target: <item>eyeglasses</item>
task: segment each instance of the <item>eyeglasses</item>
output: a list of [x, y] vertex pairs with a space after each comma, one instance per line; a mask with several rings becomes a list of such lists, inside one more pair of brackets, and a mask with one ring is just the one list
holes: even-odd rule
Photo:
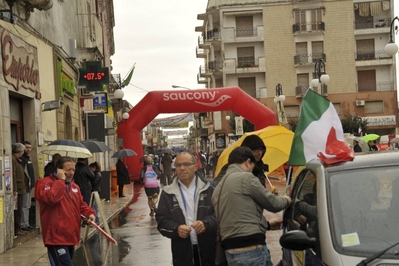
[[175, 167], [178, 168], [182, 166], [185, 167], [185, 168], [195, 164], [197, 163], [192, 163], [186, 162], [184, 163], [175, 163]]

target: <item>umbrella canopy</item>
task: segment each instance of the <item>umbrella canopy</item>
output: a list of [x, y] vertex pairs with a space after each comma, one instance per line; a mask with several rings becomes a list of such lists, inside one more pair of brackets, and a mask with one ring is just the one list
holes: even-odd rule
[[168, 148], [161, 148], [157, 150], [156, 153], [159, 154], [163, 154], [167, 153], [170, 154], [174, 154], [175, 152]]
[[58, 153], [62, 156], [68, 156], [74, 158], [88, 158], [93, 156], [91, 152], [81, 143], [77, 141], [71, 140], [66, 140], [62, 139], [60, 140], [56, 140], [50, 143], [45, 147], [42, 149], [41, 153], [45, 154], [49, 154], [52, 155]]
[[368, 134], [362, 137], [362, 139], [366, 142], [372, 141], [378, 139], [380, 136], [376, 134]]
[[399, 143], [399, 138], [396, 137], [396, 138], [391, 139], [390, 143], [392, 144], [395, 143]]
[[104, 143], [99, 141], [89, 140], [81, 141], [81, 143], [92, 153], [97, 153], [101, 152], [109, 151], [113, 150]]
[[362, 152], [366, 152], [370, 149], [368, 144], [361, 138], [363, 137], [349, 136], [347, 137], [345, 137], [345, 141], [353, 150], [353, 140], [354, 140], [358, 141], [360, 148], [361, 146]]
[[263, 141], [266, 147], [266, 152], [262, 159], [263, 162], [269, 166], [268, 173], [273, 171], [283, 164], [288, 161], [289, 156], [291, 149], [294, 133], [282, 126], [269, 126], [265, 128], [257, 131], [245, 133], [240, 139], [230, 146], [228, 148], [224, 149], [219, 158], [215, 172], [215, 177], [217, 176], [224, 165], [227, 164], [229, 155], [234, 148], [239, 147], [245, 138], [250, 135], [258, 135]]
[[136, 152], [130, 149], [123, 149], [118, 151], [112, 155], [112, 158], [120, 158], [130, 156], [136, 156], [137, 154]]

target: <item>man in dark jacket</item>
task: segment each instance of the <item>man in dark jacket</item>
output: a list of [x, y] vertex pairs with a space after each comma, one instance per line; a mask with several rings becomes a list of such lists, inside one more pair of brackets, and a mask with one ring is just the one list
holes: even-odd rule
[[86, 162], [88, 160], [84, 158], [78, 158], [78, 160], [76, 164], [75, 169], [74, 178], [73, 176], [74, 181], [79, 187], [84, 200], [89, 206], [90, 202], [91, 194], [93, 185], [95, 181], [95, 175], [90, 169]]
[[177, 178], [174, 178], [172, 184], [164, 188], [160, 197], [156, 218], [158, 225], [157, 229], [162, 235], [171, 239], [173, 263], [174, 266], [206, 266], [215, 264], [216, 234], [217, 224], [214, 210], [212, 206], [211, 198], [214, 188], [207, 182], [203, 180], [195, 174], [197, 166], [196, 159], [193, 154], [186, 152], [182, 152], [177, 155], [175, 163]]
[[31, 205], [32, 201], [31, 194], [31, 190], [34, 186], [35, 182], [35, 177], [33, 165], [29, 155], [32, 149], [32, 145], [29, 141], [25, 141], [22, 143], [26, 146], [25, 147], [24, 153], [21, 158], [24, 169], [28, 182], [28, 189], [27, 193], [23, 195], [22, 204], [22, 215], [21, 224], [22, 230], [29, 231], [35, 229], [35, 227], [31, 225], [30, 226], [29, 217], [29, 212]]
[[118, 160], [116, 164], [117, 176], [117, 181], [118, 187], [119, 197], [125, 197], [125, 195], [123, 193], [123, 189], [125, 184], [129, 184], [130, 182], [130, 178], [128, 170], [125, 165], [121, 159], [122, 158], [118, 158]]
[[[265, 187], [266, 187], [266, 176], [264, 172], [267, 171], [267, 165], [264, 164], [262, 160], [263, 157], [266, 152], [266, 147], [264, 143], [260, 137], [256, 135], [248, 135], [244, 140], [241, 145], [243, 147], [247, 147], [251, 149], [255, 157], [256, 162], [254, 168], [252, 172], [259, 180], [261, 184]], [[227, 163], [221, 170], [217, 177], [216, 177], [214, 181], [218, 183], [226, 173], [228, 167]]]

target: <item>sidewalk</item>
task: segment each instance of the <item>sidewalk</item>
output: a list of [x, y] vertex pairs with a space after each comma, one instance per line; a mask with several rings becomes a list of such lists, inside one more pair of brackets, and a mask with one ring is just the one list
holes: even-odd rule
[[[19, 243], [16, 247], [9, 250], [4, 253], [0, 254], [0, 265], [6, 265], [13, 266], [11, 265], [26, 266], [48, 266], [49, 262], [47, 254], [47, 250], [44, 246], [41, 233], [25, 242]], [[111, 198], [109, 202], [103, 202], [103, 206], [105, 214], [108, 222], [120, 212], [124, 208], [130, 203], [133, 197], [133, 188], [134, 184], [133, 183], [129, 185], [125, 185], [124, 190], [126, 197], [120, 198], [115, 195], [111, 195]], [[90, 237], [94, 232], [95, 228], [90, 228], [89, 235]], [[85, 230], [82, 227], [81, 234], [81, 239]], [[18, 241], [17, 237], [14, 241]]]

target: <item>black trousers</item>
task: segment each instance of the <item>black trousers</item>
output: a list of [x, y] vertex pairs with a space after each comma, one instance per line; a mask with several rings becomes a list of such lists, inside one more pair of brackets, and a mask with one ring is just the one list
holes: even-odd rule
[[47, 246], [48, 252], [48, 254], [51, 266], [73, 266], [73, 262], [72, 262], [74, 251], [74, 246], [55, 246], [49, 245]]
[[118, 185], [119, 192], [119, 196], [123, 195], [123, 192], [124, 184], [120, 184], [122, 185]]
[[195, 266], [199, 266], [201, 265], [200, 262], [199, 254], [198, 249], [198, 245], [193, 245], [193, 250], [194, 264]]

